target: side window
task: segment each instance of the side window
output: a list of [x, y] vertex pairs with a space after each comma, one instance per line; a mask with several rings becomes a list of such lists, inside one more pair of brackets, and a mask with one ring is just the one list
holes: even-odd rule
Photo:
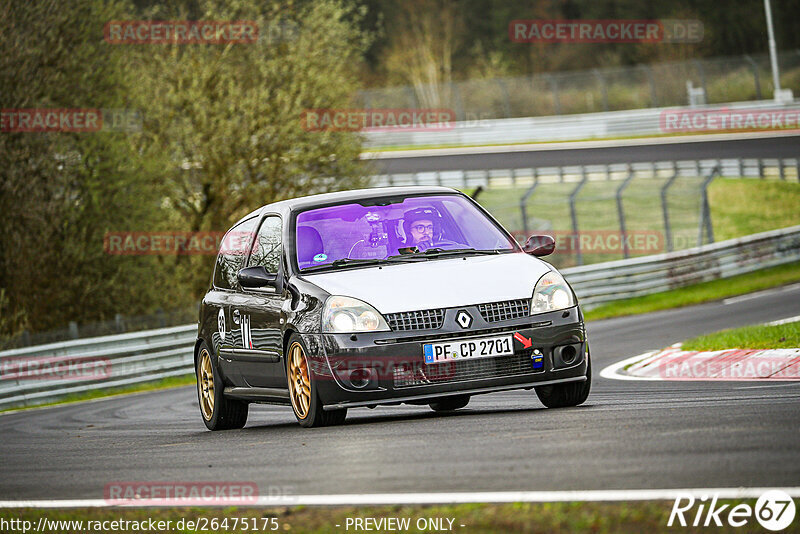
[[256, 240], [247, 266], [264, 266], [268, 272], [273, 273], [278, 272], [280, 262], [282, 245], [282, 222], [279, 216], [268, 216], [263, 222], [258, 232]]
[[214, 275], [214, 286], [221, 289], [234, 289], [237, 285], [237, 273], [243, 266], [245, 256], [257, 222], [257, 218], [253, 217], [233, 227], [224, 236], [217, 259]]

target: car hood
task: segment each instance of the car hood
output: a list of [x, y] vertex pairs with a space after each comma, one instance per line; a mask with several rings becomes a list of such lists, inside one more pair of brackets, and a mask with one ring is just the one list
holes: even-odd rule
[[375, 307], [380, 313], [390, 313], [437, 308], [447, 308], [531, 297], [536, 281], [551, 268], [548, 264], [525, 253], [507, 253], [489, 256], [468, 256], [434, 259], [422, 262], [414, 262], [361, 268], [332, 272], [303, 275], [305, 279], [331, 294], [349, 296], [359, 299]]

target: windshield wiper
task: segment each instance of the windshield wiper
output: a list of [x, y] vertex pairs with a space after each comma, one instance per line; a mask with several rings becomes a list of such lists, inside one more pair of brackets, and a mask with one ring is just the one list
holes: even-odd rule
[[382, 259], [364, 259], [342, 258], [327, 264], [312, 266], [301, 269], [302, 273], [339, 267], [347, 265], [361, 265], [380, 264], [386, 261]]
[[385, 259], [375, 258], [370, 259], [354, 258], [341, 258], [327, 264], [307, 267], [300, 271], [304, 273], [313, 272], [319, 270], [325, 270], [331, 268], [336, 268], [345, 266], [364, 265], [378, 265], [400, 261], [415, 260], [425, 259], [418, 256], [408, 255], [402, 255], [400, 256], [391, 256]]
[[479, 249], [469, 248], [447, 249], [443, 249], [438, 247], [434, 247], [427, 250], [421, 254], [432, 256], [440, 256], [464, 254], [485, 254], [492, 255], [499, 254], [505, 251], [507, 249]]

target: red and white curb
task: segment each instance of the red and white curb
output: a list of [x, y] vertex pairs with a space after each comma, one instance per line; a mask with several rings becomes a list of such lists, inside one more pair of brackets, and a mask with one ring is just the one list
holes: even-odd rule
[[[782, 349], [732, 349], [716, 351], [685, 351], [681, 349], [681, 343], [677, 343], [668, 348], [649, 352], [632, 357], [608, 366], [601, 371], [600, 376], [607, 379], [626, 380], [740, 381], [752, 380], [767, 381], [800, 381], [800, 348]], [[766, 326], [781, 325], [800, 321], [800, 315], [766, 323]]]
[[715, 351], [684, 351], [678, 344], [666, 349], [646, 353], [622, 361], [607, 367], [600, 373], [603, 378], [629, 380], [734, 381], [750, 380], [771, 381], [791, 381], [800, 380], [800, 349], [764, 349], [758, 350], [734, 349]]

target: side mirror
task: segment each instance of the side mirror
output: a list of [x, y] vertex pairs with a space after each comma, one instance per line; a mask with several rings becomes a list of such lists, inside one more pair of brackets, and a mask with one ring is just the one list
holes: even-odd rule
[[538, 257], [541, 256], [545, 256], [551, 254], [555, 251], [556, 244], [553, 237], [546, 235], [534, 235], [529, 238], [523, 248], [524, 252]]
[[268, 286], [276, 287], [277, 279], [277, 275], [269, 273], [263, 266], [255, 266], [244, 268], [238, 271], [237, 278], [240, 284], [244, 288], [260, 288]]

